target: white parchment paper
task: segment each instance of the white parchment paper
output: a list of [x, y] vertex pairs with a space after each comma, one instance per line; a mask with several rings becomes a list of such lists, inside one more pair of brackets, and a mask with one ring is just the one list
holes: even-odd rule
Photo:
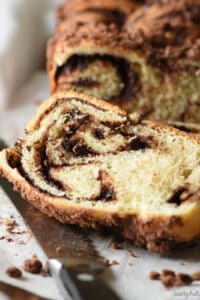
[[[148, 251], [133, 247], [121, 250], [115, 250], [110, 246], [111, 240], [107, 239], [103, 240], [94, 236], [94, 244], [101, 255], [110, 260], [110, 261], [117, 260], [120, 264], [108, 268], [102, 276], [116, 291], [122, 300], [154, 300], [191, 299], [193, 300], [200, 299], [200, 286], [197, 282], [191, 286], [171, 289], [164, 288], [159, 281], [151, 281], [148, 277], [149, 272], [153, 270], [160, 271], [163, 269], [172, 269], [177, 272], [182, 272], [191, 273], [200, 270], [200, 247], [188, 248], [174, 253], [167, 257], [161, 257], [160, 255], [148, 252]], [[40, 276], [26, 273], [24, 280], [15, 280], [8, 277], [5, 273], [6, 268], [11, 265], [21, 266], [24, 259], [29, 258], [36, 253], [40, 259], [45, 262], [46, 258], [42, 251], [37, 244], [36, 240], [27, 233], [22, 236], [12, 235], [13, 241], [0, 240], [0, 280], [17, 285], [51, 299], [62, 299], [56, 286], [52, 278], [48, 277], [44, 278]], [[49, 90], [47, 76], [45, 72], [35, 74], [29, 82], [16, 95], [8, 109], [0, 112], [0, 137], [4, 139], [8, 144], [12, 144], [17, 138], [23, 134], [23, 130], [27, 122], [36, 110], [39, 103], [49, 95]], [[0, 190], [0, 222], [13, 213], [23, 228], [25, 225], [7, 197]], [[0, 231], [0, 236], [4, 234], [5, 229], [1, 224]], [[130, 249], [135, 253], [136, 257], [131, 256]], [[24, 245], [20, 243], [21, 240], [26, 241]]]

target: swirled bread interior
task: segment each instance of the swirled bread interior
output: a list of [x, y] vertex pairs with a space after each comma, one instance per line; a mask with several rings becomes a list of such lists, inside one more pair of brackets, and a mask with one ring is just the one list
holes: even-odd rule
[[27, 127], [24, 138], [18, 141], [14, 147], [3, 151], [0, 155], [0, 170], [28, 200], [45, 212], [63, 222], [71, 223], [94, 228], [107, 227], [128, 239], [133, 240], [138, 245], [145, 246], [154, 251], [164, 251], [174, 244], [192, 240], [198, 238], [200, 233], [200, 223], [199, 219], [200, 205], [199, 193], [200, 171], [200, 140], [160, 123], [141, 120], [138, 115], [131, 119], [125, 112], [105, 102], [74, 92], [56, 95], [43, 104], [36, 115]]

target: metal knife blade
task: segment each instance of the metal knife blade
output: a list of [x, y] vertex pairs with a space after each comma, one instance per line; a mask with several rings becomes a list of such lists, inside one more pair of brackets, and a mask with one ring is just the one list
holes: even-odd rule
[[[97, 257], [95, 257], [96, 252], [94, 248], [88, 240], [89, 236], [86, 231], [82, 231], [76, 227], [63, 224], [45, 215], [22, 198], [20, 194], [13, 191], [12, 185], [4, 178], [0, 177], [0, 185], [6, 193], [18, 210], [28, 225], [46, 254], [49, 259], [49, 264], [51, 272], [61, 288], [63, 295], [63, 299], [69, 299], [69, 293], [73, 300], [119, 300], [118, 296], [104, 283], [98, 278], [97, 272], [104, 270], [104, 267]], [[0, 150], [4, 148], [5, 143], [3, 145], [0, 139]], [[63, 250], [59, 252], [55, 250], [59, 246]]]
[[12, 285], [5, 283], [1, 281], [0, 282], [0, 291], [6, 296], [6, 300], [9, 296], [9, 299], [20, 300], [24, 299], [29, 300], [45, 300], [45, 298], [38, 296], [22, 289]]

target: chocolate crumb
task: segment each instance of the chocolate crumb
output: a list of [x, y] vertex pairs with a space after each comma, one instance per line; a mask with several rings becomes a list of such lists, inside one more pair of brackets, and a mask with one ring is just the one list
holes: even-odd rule
[[29, 231], [24, 230], [20, 231], [14, 231], [14, 227], [10, 226], [12, 227], [7, 228], [7, 230], [6, 231], [11, 234], [15, 234], [19, 235], [27, 233]]
[[42, 264], [40, 260], [38, 260], [37, 256], [34, 255], [31, 259], [28, 259], [24, 261], [24, 265], [23, 266], [24, 270], [30, 273], [37, 274], [39, 274], [42, 270]]
[[128, 264], [129, 266], [133, 266], [133, 263], [129, 262]]
[[110, 262], [109, 259], [105, 259], [103, 262], [103, 264], [106, 265], [104, 266], [108, 268], [110, 266]]
[[200, 272], [196, 272], [192, 274], [191, 273], [191, 277], [193, 281], [199, 281], [200, 279]]
[[25, 242], [22, 240], [20, 240], [19, 243], [19, 245], [25, 245]]
[[114, 249], [123, 249], [122, 245], [120, 245], [122, 244], [115, 241], [113, 243], [112, 241], [111, 247]]
[[133, 250], [130, 250], [129, 252], [132, 257], [136, 257], [135, 252], [134, 254]]
[[191, 284], [194, 280], [200, 280], [200, 272], [193, 273], [192, 275], [187, 274], [183, 273], [178, 273], [177, 275], [173, 270], [163, 269], [161, 276], [159, 272], [153, 271], [149, 273], [149, 278], [153, 280], [161, 280], [162, 284], [166, 287], [168, 288], [171, 287], [178, 287], [187, 285]]
[[160, 280], [160, 273], [155, 271], [151, 271], [149, 274], [149, 278], [152, 280]]
[[182, 286], [190, 284], [192, 281], [192, 279], [190, 275], [182, 273], [179, 273], [176, 277], [176, 285], [178, 286]]
[[111, 263], [109, 259], [105, 259], [103, 262], [103, 264], [106, 265], [104, 266], [108, 268], [108, 267], [112, 266], [119, 265], [119, 262], [117, 260], [113, 260]]
[[175, 283], [175, 277], [170, 275], [164, 276], [162, 274], [161, 279], [161, 281], [165, 287], [173, 287]]
[[22, 273], [20, 269], [16, 267], [12, 266], [14, 267], [9, 267], [6, 271], [7, 275], [13, 278], [20, 278], [22, 277]]
[[13, 242], [13, 239], [11, 238], [7, 238], [5, 239], [9, 242]]
[[165, 269], [162, 271], [162, 275], [165, 276], [175, 276], [175, 272], [171, 270]]
[[119, 262], [117, 260], [113, 260], [111, 263], [111, 266], [118, 265], [119, 265]]
[[63, 247], [62, 246], [58, 246], [57, 248], [56, 246], [56, 252], [60, 254], [61, 253], [63, 252]]

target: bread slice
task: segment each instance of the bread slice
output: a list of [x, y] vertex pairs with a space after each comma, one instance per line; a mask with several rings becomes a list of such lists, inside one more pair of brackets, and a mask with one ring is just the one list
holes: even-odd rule
[[0, 172], [12, 182], [16, 190], [20, 191], [22, 195], [45, 213], [64, 223], [77, 224], [83, 227], [90, 227], [98, 230], [106, 228], [123, 237], [132, 241], [136, 244], [157, 252], [165, 252], [178, 244], [200, 238], [200, 193], [199, 189], [200, 177], [200, 139], [158, 122], [141, 120], [138, 115], [131, 118], [122, 110], [106, 102], [75, 92], [56, 94], [49, 100], [43, 103], [39, 110], [27, 127], [23, 139], [18, 141], [15, 146], [0, 153]]

